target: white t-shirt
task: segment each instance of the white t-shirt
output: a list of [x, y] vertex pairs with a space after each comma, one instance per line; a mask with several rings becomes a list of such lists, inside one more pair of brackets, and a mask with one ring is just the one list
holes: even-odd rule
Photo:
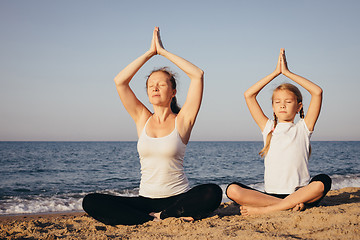
[[[308, 165], [311, 131], [309, 131], [303, 119], [301, 119], [296, 124], [292, 123], [278, 123], [273, 133], [269, 150], [265, 158], [265, 172], [264, 176], [265, 188], [265, 192], [269, 193], [284, 194], [291, 194], [300, 187], [307, 185], [309, 183], [310, 177]], [[273, 127], [275, 121], [271, 120], [268, 120], [262, 134], [263, 134], [264, 144], [265, 144], [267, 136]]]

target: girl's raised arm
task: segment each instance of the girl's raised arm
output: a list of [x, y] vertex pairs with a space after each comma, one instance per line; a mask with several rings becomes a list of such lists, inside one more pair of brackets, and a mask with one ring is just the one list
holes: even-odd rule
[[245, 91], [244, 95], [247, 105], [252, 116], [255, 121], [262, 131], [265, 127], [267, 120], [268, 122], [268, 117], [264, 114], [256, 98], [258, 94], [264, 87], [281, 73], [281, 67], [280, 69], [281, 64], [280, 61], [281, 55], [281, 51], [280, 53], [275, 71], [270, 74], [257, 82], [247, 90]]
[[305, 116], [304, 120], [307, 126], [310, 131], [313, 131], [315, 125], [317, 120], [320, 113], [322, 101], [322, 92], [323, 92], [321, 88], [312, 82], [305, 78], [291, 72], [288, 68], [285, 55], [285, 51], [282, 52], [282, 57], [283, 61], [281, 63], [281, 73], [292, 80], [300, 85], [308, 91], [311, 95], [311, 100], [309, 106], [308, 112]]
[[135, 122], [137, 124], [139, 120], [143, 117], [147, 118], [151, 114], [149, 110], [141, 103], [130, 88], [129, 84], [133, 77], [140, 68], [152, 57], [156, 54], [156, 47], [155, 42], [156, 34], [156, 30], [153, 31], [153, 36], [150, 49], [145, 53], [139, 57], [122, 70], [114, 79], [116, 85], [117, 91], [123, 104], [125, 108], [128, 112]]
[[156, 49], [158, 54], [166, 58], [178, 66], [181, 70], [185, 72], [190, 79], [191, 80], [187, 95], [186, 101], [185, 102], [177, 116], [178, 130], [181, 137], [184, 143], [188, 142], [192, 128], [195, 122], [201, 104], [203, 92], [203, 78], [204, 72], [199, 68], [193, 64], [186, 60], [164, 49], [160, 37], [159, 29], [156, 28], [157, 33], [156, 36]]

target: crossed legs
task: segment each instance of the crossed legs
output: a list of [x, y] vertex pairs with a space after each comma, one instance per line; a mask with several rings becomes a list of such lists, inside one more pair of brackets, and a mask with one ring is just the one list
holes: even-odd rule
[[300, 210], [304, 208], [304, 204], [307, 206], [316, 206], [331, 188], [331, 180], [326, 174], [321, 174], [316, 176], [315, 176], [307, 186], [303, 187], [289, 195], [278, 195], [273, 196], [269, 194], [258, 191], [248, 187], [245, 185], [237, 183], [233, 183], [228, 186], [226, 193], [229, 198], [241, 205], [240, 209], [242, 214], [245, 215], [260, 214], [290, 209], [296, 210]]

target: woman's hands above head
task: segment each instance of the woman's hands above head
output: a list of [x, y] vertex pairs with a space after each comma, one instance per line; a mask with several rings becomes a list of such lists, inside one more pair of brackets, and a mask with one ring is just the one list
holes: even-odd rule
[[155, 27], [153, 33], [153, 35], [149, 52], [151, 56], [158, 55], [162, 55], [162, 54], [165, 50], [164, 48], [161, 40], [159, 27]]
[[157, 34], [156, 27], [153, 32], [153, 33], [150, 49], [147, 51], [149, 52], [151, 56], [153, 56], [157, 54], [156, 45], [156, 36]]
[[162, 52], [166, 50], [164, 48], [161, 40], [159, 27], [155, 27], [155, 31], [154, 29], [155, 35], [155, 42], [157, 54], [162, 55]]

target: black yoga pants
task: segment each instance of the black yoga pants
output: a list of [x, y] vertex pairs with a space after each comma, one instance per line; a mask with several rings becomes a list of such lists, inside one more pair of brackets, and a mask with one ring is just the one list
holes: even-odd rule
[[154, 219], [153, 217], [149, 216], [149, 213], [154, 212], [161, 212], [160, 218], [164, 219], [168, 217], [192, 217], [196, 220], [206, 217], [213, 211], [218, 208], [222, 200], [222, 190], [217, 184], [203, 184], [190, 189], [188, 192], [165, 198], [149, 198], [140, 196], [138, 197], [128, 197], [116, 196], [105, 194], [94, 193], [86, 195], [83, 200], [83, 208], [90, 216], [99, 221], [109, 225], [132, 225], [141, 224]]
[[[331, 188], [332, 181], [330, 177], [328, 175], [324, 174], [320, 174], [315, 176], [310, 180], [310, 183], [315, 181], [319, 181], [323, 183], [324, 187], [324, 191], [322, 197], [318, 200], [314, 202], [305, 204], [308, 207], [312, 207], [317, 206], [320, 202], [325, 196]], [[286, 197], [291, 194], [275, 194], [263, 192], [262, 193], [273, 196], [279, 198], [283, 199], [286, 198]], [[230, 184], [226, 187], [228, 188], [230, 185], [235, 184], [243, 188], [258, 191], [258, 190], [252, 188], [245, 185], [241, 183], [235, 182], [234, 182]], [[226, 190], [226, 195], [227, 193], [227, 189]], [[233, 200], [230, 198], [229, 198], [229, 199]]]

